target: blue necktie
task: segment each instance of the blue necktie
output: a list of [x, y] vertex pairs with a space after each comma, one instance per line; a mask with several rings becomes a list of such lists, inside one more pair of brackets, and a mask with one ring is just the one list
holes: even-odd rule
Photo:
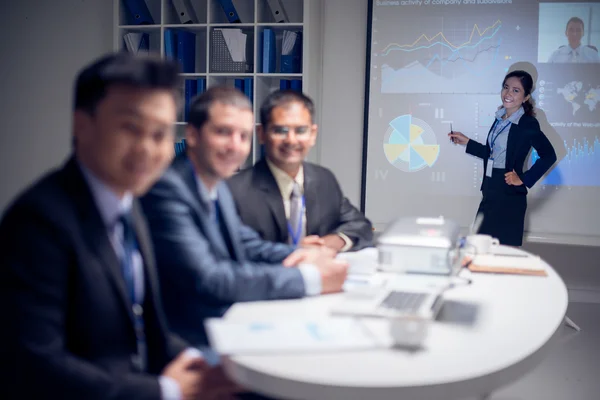
[[144, 310], [141, 301], [136, 293], [135, 284], [134, 255], [137, 249], [137, 241], [130, 214], [122, 214], [119, 220], [123, 228], [123, 249], [124, 251], [122, 263], [122, 271], [128, 295], [132, 305], [132, 311], [134, 318], [134, 324], [137, 348], [137, 354], [132, 357], [132, 364], [141, 371], [145, 371], [147, 364], [147, 353], [143, 314]]
[[289, 224], [288, 226], [290, 243], [296, 245], [299, 243], [302, 235], [302, 228], [303, 206], [303, 199], [300, 187], [298, 183], [294, 181], [292, 192], [290, 198], [290, 211]]

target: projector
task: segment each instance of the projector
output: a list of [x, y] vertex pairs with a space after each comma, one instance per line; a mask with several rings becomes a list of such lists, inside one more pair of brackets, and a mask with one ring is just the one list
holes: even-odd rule
[[379, 265], [380, 270], [390, 272], [451, 275], [458, 265], [456, 248], [459, 240], [459, 226], [454, 222], [442, 218], [404, 217], [396, 220], [382, 233], [377, 242]]

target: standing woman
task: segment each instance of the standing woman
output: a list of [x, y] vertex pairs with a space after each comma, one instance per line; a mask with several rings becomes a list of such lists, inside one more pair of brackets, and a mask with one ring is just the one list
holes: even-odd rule
[[[453, 143], [465, 145], [467, 153], [483, 159], [484, 173], [481, 189], [483, 196], [477, 213], [483, 213], [484, 218], [479, 233], [485, 233], [497, 238], [503, 245], [522, 246], [525, 214], [527, 206], [526, 198], [527, 188], [531, 188], [553, 164], [556, 160], [556, 154], [551, 144], [540, 128], [530, 99], [533, 86], [533, 80], [530, 74], [524, 71], [518, 70], [508, 73], [503, 81], [501, 93], [502, 106], [496, 113], [496, 118], [488, 133], [486, 144], [482, 144], [470, 139], [460, 132], [452, 131], [448, 135]], [[540, 157], [530, 169], [523, 173], [523, 166], [532, 146]]]

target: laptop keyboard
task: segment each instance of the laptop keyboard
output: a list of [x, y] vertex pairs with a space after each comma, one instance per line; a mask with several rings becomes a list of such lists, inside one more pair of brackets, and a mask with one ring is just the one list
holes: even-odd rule
[[427, 296], [426, 294], [421, 293], [417, 293], [397, 291], [392, 291], [385, 298], [381, 303], [381, 307], [387, 308], [406, 313], [416, 313], [423, 303]]

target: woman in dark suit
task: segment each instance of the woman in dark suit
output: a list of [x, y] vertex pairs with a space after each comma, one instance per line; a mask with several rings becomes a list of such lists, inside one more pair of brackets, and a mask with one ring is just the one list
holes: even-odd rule
[[[488, 133], [486, 144], [482, 144], [470, 139], [460, 132], [454, 131], [448, 134], [452, 142], [466, 146], [466, 152], [483, 159], [484, 173], [481, 189], [483, 196], [477, 213], [483, 213], [484, 218], [479, 232], [497, 237], [502, 244], [516, 246], [522, 245], [525, 213], [527, 206], [526, 200], [527, 188], [531, 188], [553, 164], [556, 160], [556, 154], [550, 142], [541, 130], [535, 115], [531, 99], [533, 80], [530, 74], [524, 71], [517, 70], [507, 74], [503, 81], [501, 93], [502, 106], [496, 113], [496, 118]], [[523, 164], [532, 147], [538, 152], [539, 158], [529, 170], [523, 172]]]

